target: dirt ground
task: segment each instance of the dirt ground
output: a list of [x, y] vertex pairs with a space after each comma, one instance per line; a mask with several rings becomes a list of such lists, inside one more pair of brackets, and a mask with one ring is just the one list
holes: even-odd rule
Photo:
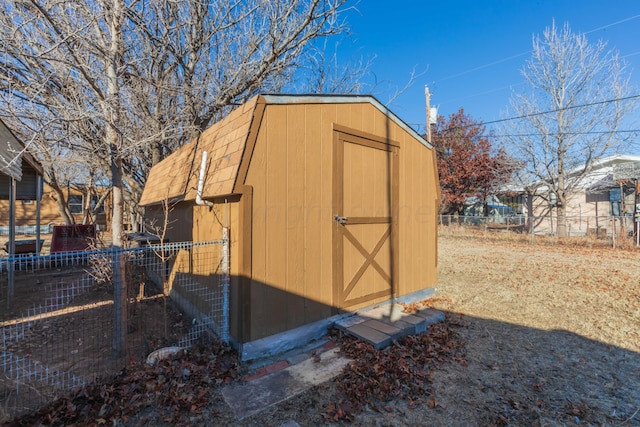
[[[462, 357], [444, 358], [430, 370], [428, 390], [414, 399], [396, 400], [367, 407], [351, 418], [350, 424], [360, 426], [586, 426], [640, 426], [640, 251], [615, 249], [572, 241], [532, 245], [523, 240], [502, 239], [502, 234], [455, 235], [440, 233], [437, 297], [429, 301], [432, 306], [445, 312], [457, 339], [463, 341]], [[310, 426], [329, 424], [324, 416], [328, 407], [341, 399], [338, 383], [346, 377], [340, 375], [335, 381], [326, 383], [241, 422], [237, 421], [224, 401], [218, 387], [213, 389], [202, 412], [183, 418], [185, 424], [226, 426]], [[172, 425], [157, 407], [150, 407], [117, 425]]]
[[[498, 426], [503, 425], [526, 426], [587, 425], [640, 426], [640, 252], [587, 247], [582, 244], [550, 245], [503, 241], [493, 236], [441, 236], [439, 240], [439, 273], [437, 297], [432, 303], [437, 309], [463, 315], [463, 326], [458, 332], [465, 343], [466, 365], [446, 362], [435, 371], [431, 393], [418, 402], [390, 402], [383, 411], [368, 409], [354, 418], [352, 425], [371, 426]], [[241, 425], [282, 425], [291, 419], [304, 427], [324, 422], [318, 413], [335, 398], [335, 384], [328, 383], [256, 416]], [[221, 425], [238, 425], [221, 410], [217, 414]]]
[[[83, 265], [37, 271], [15, 271], [15, 302], [7, 309], [7, 289], [6, 272], [0, 276], [0, 358], [21, 360], [7, 366], [18, 367], [25, 372], [18, 382], [20, 393], [16, 393], [16, 379], [0, 368], [0, 425], [11, 415], [22, 414], [29, 408], [46, 403], [55, 397], [61, 395], [60, 384], [74, 377], [81, 381], [91, 381], [103, 375], [111, 375], [126, 366], [130, 359], [141, 360], [156, 348], [178, 341], [187, 332], [189, 324], [170, 301], [165, 304], [165, 298], [150, 281], [144, 288], [144, 296], [135, 295], [130, 299], [137, 302], [129, 305], [126, 346], [128, 356], [117, 359], [113, 358], [111, 353], [113, 312], [113, 289], [107, 286], [91, 286], [83, 289], [81, 279], [88, 276]], [[25, 375], [29, 373], [35, 378], [41, 377], [46, 372], [55, 372], [60, 377], [52, 377], [50, 381], [55, 387], [47, 387], [46, 382], [35, 380]]]

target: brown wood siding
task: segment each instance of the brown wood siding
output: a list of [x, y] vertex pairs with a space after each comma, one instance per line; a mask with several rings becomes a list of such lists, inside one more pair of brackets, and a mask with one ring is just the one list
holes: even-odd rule
[[332, 142], [330, 133], [325, 132], [327, 126], [331, 126], [331, 121], [335, 119], [335, 112], [331, 111], [327, 113], [325, 106], [315, 105], [306, 105], [304, 109], [304, 127], [306, 134], [304, 152], [304, 176], [303, 215], [304, 257], [304, 279], [307, 288], [313, 289], [314, 295], [307, 294], [306, 298], [310, 299], [305, 315], [305, 322], [313, 321], [328, 315], [333, 299], [332, 290], [329, 285], [332, 279], [331, 264], [331, 222], [327, 219], [332, 217], [331, 208], [331, 168]]
[[288, 300], [287, 327], [296, 327], [300, 322], [305, 323], [305, 303], [300, 298], [306, 296], [304, 268], [305, 263], [304, 242], [304, 215], [305, 182], [304, 178], [305, 158], [304, 153], [306, 144], [302, 143], [306, 137], [304, 108], [297, 109], [287, 109], [286, 123], [287, 131], [287, 137], [286, 156], [287, 160], [286, 177], [287, 187], [286, 203], [287, 207], [285, 228], [286, 232], [286, 280], [288, 284], [287, 294]]
[[[16, 221], [16, 226], [34, 226], [36, 223], [36, 202], [32, 201], [26, 204], [19, 200], [15, 203]], [[41, 225], [56, 224], [64, 224], [63, 220], [59, 212], [57, 204], [54, 200], [44, 195], [41, 202]], [[9, 200], [0, 200], [0, 225], [7, 226], [9, 222]]]
[[437, 254], [437, 218], [438, 188], [437, 173], [433, 167], [434, 163], [434, 152], [416, 141], [409, 135], [405, 134], [401, 141], [402, 145], [400, 152], [400, 192], [399, 215], [400, 226], [399, 245], [399, 268], [400, 274], [399, 285], [400, 295], [404, 295], [427, 288], [436, 286]]
[[356, 103], [352, 104], [307, 104], [267, 105], [248, 169], [245, 184], [253, 187], [253, 211], [251, 241], [251, 267], [252, 275], [247, 342], [330, 316], [334, 309], [332, 254], [333, 250], [332, 228], [334, 223], [332, 209], [333, 151], [334, 125], [355, 129], [364, 134], [398, 145], [399, 167], [398, 200], [397, 212], [399, 233], [395, 238], [399, 248], [394, 261], [397, 276], [396, 294], [400, 296], [435, 285], [436, 251], [435, 219], [436, 183], [431, 150], [415, 139], [371, 104]]
[[[241, 235], [239, 228], [239, 197], [233, 197], [228, 199], [226, 204], [222, 201], [214, 203], [213, 207], [203, 206], [194, 206], [193, 221], [193, 242], [199, 242], [217, 240], [222, 239], [222, 226], [229, 225], [230, 251], [229, 255], [231, 280], [229, 298], [230, 332], [231, 336], [238, 337], [240, 333], [240, 324], [241, 309], [239, 286], [239, 251], [241, 247], [239, 239]], [[217, 265], [222, 255], [222, 246], [216, 246], [215, 258], [211, 260], [211, 254], [209, 250], [205, 255], [209, 261]], [[222, 272], [208, 272], [208, 274], [219, 274]]]
[[331, 125], [336, 119], [336, 106], [318, 105], [267, 105], [245, 183], [253, 187], [252, 276], [251, 292], [250, 341], [329, 316], [332, 312], [331, 275]]

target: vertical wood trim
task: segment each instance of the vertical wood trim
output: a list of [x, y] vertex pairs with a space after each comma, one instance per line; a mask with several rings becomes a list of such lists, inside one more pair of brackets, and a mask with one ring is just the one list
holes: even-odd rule
[[399, 296], [399, 287], [400, 253], [399, 238], [400, 234], [399, 225], [399, 211], [400, 205], [399, 188], [399, 148], [394, 146], [390, 154], [392, 156], [391, 173], [392, 177], [391, 198], [391, 211], [392, 219], [391, 223], [392, 231], [391, 239], [392, 255], [392, 265], [393, 271], [391, 279], [392, 281], [392, 296], [395, 297]]
[[[332, 253], [333, 259], [333, 306], [336, 313], [343, 305], [343, 243], [343, 239], [341, 227], [337, 221], [333, 221], [332, 234], [333, 245], [334, 245]], [[344, 148], [338, 132], [333, 132], [333, 184], [332, 188], [333, 198], [333, 215], [343, 215], [343, 190]]]
[[251, 333], [251, 292], [252, 270], [252, 230], [253, 208], [253, 186], [241, 185], [238, 189], [241, 193], [239, 208], [239, 223], [237, 244], [240, 246], [238, 251], [239, 261], [239, 282], [240, 286], [239, 293], [238, 309], [237, 314], [239, 335], [237, 339], [240, 344], [246, 342], [250, 339]]
[[431, 156], [433, 167], [433, 175], [431, 179], [433, 180], [436, 194], [436, 209], [440, 206], [441, 194], [439, 182], [439, 175], [437, 161], [437, 153], [434, 148], [431, 152]]
[[242, 193], [241, 186], [244, 185], [255, 146], [259, 129], [261, 125], [263, 115], [266, 105], [262, 97], [260, 97], [257, 102], [250, 127], [246, 137], [245, 144], [237, 174], [235, 183], [234, 184], [234, 192]]

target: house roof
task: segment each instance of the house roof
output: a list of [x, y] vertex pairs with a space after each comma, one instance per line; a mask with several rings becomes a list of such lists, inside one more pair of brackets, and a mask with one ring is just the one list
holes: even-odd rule
[[[618, 186], [616, 180], [619, 179], [616, 175], [622, 175], [627, 171], [635, 172], [640, 171], [640, 155], [626, 154], [617, 154], [608, 156], [593, 162], [589, 172], [580, 180], [579, 187], [592, 191]], [[516, 185], [505, 185], [503, 191], [524, 192], [524, 187]], [[575, 177], [583, 172], [584, 164], [568, 172], [568, 177]], [[539, 185], [537, 191], [547, 191], [549, 188], [545, 185]]]
[[1, 119], [0, 122], [0, 173], [11, 177], [19, 181], [22, 179], [23, 165], [23, 161], [33, 168], [38, 173], [42, 176], [42, 167], [25, 149], [24, 145], [13, 133]]
[[202, 198], [214, 198], [233, 194], [247, 142], [255, 136], [266, 105], [273, 104], [317, 104], [368, 103], [373, 105], [415, 138], [426, 146], [433, 148], [426, 140], [391, 112], [372, 96], [352, 95], [258, 95], [239, 107], [222, 120], [204, 131], [199, 138], [194, 139], [153, 167], [150, 172], [139, 204], [145, 206], [161, 203], [165, 200], [172, 202], [183, 200], [195, 200], [200, 166], [203, 152], [207, 151], [208, 164], [204, 177], [206, 184], [203, 189]]
[[[640, 156], [636, 155], [618, 154], [603, 158], [594, 163], [591, 170], [584, 178], [581, 182], [581, 187], [589, 189], [596, 188], [601, 188], [615, 186], [616, 184], [617, 177], [614, 176], [619, 169], [619, 168], [634, 165], [638, 168], [640, 168]], [[579, 169], [571, 172], [576, 174]]]

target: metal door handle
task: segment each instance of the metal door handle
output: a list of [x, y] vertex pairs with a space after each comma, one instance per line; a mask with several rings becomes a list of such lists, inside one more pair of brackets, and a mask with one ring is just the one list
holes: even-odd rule
[[346, 225], [348, 218], [346, 217], [340, 216], [336, 214], [335, 216], [334, 214], [334, 220], [342, 225]]

